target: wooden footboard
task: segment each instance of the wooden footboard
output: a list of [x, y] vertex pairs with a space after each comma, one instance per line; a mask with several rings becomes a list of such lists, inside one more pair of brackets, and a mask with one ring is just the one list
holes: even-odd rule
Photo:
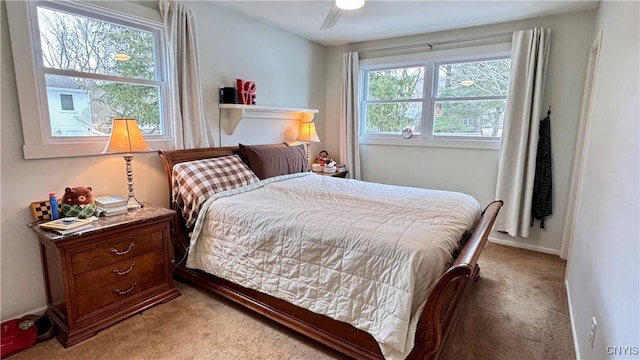
[[[268, 295], [238, 285], [198, 270], [187, 269], [181, 262], [175, 270], [175, 276], [222, 296], [311, 338], [350, 357], [358, 359], [382, 359], [382, 354], [377, 343], [371, 335], [352, 326], [312, 312]], [[439, 279], [430, 294], [419, 320], [416, 336], [415, 346], [407, 359], [437, 359], [442, 351], [446, 340], [453, 327], [468, 289], [478, 275], [477, 261], [485, 245], [490, 231], [501, 206], [502, 201], [494, 201], [484, 210], [481, 218], [451, 266]], [[238, 147], [224, 147], [220, 148], [171, 151], [160, 150], [160, 155], [164, 162], [171, 192], [171, 174], [174, 163], [228, 155], [237, 153]], [[177, 214], [172, 229], [172, 234], [177, 260], [181, 259], [188, 249], [188, 230], [184, 226], [181, 216]], [[170, 195], [171, 208], [177, 211], [174, 207]]]
[[480, 272], [477, 262], [485, 245], [493, 224], [502, 205], [502, 201], [494, 201], [484, 210], [481, 218], [450, 268], [441, 276], [432, 290], [428, 298], [418, 324], [416, 335], [416, 344], [408, 359], [434, 359], [438, 358], [461, 310], [461, 305], [470, 287], [475, 281]]

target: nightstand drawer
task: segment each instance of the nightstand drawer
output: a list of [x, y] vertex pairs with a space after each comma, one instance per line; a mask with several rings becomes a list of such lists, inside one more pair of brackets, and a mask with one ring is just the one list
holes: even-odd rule
[[164, 283], [165, 279], [164, 269], [158, 268], [123, 280], [77, 297], [77, 315], [81, 317], [92, 312], [126, 299], [130, 297]]
[[155, 249], [162, 248], [163, 244], [162, 232], [147, 233], [121, 241], [112, 243], [81, 252], [72, 255], [72, 264], [73, 274], [78, 274], [126, 259], [128, 259]]
[[74, 276], [74, 286], [76, 291], [76, 295], [81, 295], [98, 289], [142, 274], [154, 269], [163, 268], [163, 252], [161, 248], [156, 250], [133, 258], [124, 260], [104, 266], [100, 268], [82, 273], [82, 274]]

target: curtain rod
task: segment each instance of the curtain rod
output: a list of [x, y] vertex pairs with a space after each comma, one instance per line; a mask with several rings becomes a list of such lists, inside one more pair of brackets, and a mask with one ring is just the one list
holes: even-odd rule
[[418, 44], [404, 45], [392, 47], [373, 49], [358, 51], [358, 54], [361, 55], [374, 52], [382, 52], [402, 50], [427, 47], [431, 50], [436, 46], [446, 44], [463, 42], [480, 40], [510, 36], [512, 36], [513, 32], [509, 32], [507, 33], [503, 33], [488, 35], [450, 40], [431, 42], [422, 43]]

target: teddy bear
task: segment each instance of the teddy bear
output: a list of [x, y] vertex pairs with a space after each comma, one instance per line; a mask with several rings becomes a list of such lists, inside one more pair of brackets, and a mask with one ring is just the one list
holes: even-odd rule
[[91, 216], [97, 211], [92, 192], [92, 187], [75, 187], [71, 188], [67, 187], [62, 200], [62, 211], [65, 216], [70, 217], [86, 218]]

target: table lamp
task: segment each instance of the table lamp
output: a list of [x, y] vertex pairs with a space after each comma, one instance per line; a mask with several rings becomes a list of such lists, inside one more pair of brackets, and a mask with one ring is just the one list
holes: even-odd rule
[[299, 134], [296, 140], [306, 142], [306, 152], [308, 164], [310, 162], [310, 158], [309, 149], [311, 142], [320, 142], [320, 139], [318, 138], [314, 122], [306, 122], [302, 121], [300, 124]]
[[142, 208], [143, 204], [138, 201], [135, 197], [133, 189], [133, 178], [132, 161], [134, 152], [139, 152], [152, 151], [151, 147], [147, 144], [137, 124], [137, 120], [129, 118], [117, 118], [112, 120], [112, 131], [108, 142], [102, 153], [124, 153], [124, 158], [126, 162], [126, 172], [127, 176], [129, 193], [128, 197], [127, 206], [128, 211]]

